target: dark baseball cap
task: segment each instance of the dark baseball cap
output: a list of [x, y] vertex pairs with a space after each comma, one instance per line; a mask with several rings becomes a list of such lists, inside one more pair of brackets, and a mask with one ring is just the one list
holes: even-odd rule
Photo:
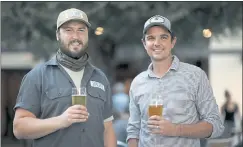
[[169, 20], [168, 18], [167, 20], [167, 18], [160, 15], [156, 15], [154, 16], [153, 16], [146, 21], [144, 25], [143, 34], [145, 34], [150, 27], [155, 26], [162, 26], [166, 28], [170, 33], [172, 33], [171, 28], [171, 24]]

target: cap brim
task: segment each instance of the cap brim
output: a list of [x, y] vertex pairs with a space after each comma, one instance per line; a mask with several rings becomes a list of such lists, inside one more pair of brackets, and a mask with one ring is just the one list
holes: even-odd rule
[[73, 21], [74, 20], [82, 22], [86, 24], [89, 29], [91, 26], [91, 24], [90, 23], [85, 21], [86, 20], [75, 18], [71, 18], [73, 19], [69, 19], [58, 25], [60, 26], [57, 26], [57, 30], [59, 28], [64, 24], [70, 21]]
[[143, 33], [144, 35], [146, 33], [148, 29], [154, 26], [161, 26], [166, 29], [171, 33], [173, 32], [164, 25], [160, 23], [156, 22], [153, 23], [151, 23], [144, 28]]

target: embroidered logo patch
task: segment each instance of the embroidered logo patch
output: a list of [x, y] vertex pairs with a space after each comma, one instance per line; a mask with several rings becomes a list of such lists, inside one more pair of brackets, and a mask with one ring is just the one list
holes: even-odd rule
[[102, 89], [104, 92], [105, 90], [104, 85], [98, 82], [94, 81], [90, 81], [91, 86], [94, 87]]
[[164, 23], [165, 21], [163, 17], [158, 15], [155, 16], [151, 18], [150, 19], [150, 23], [155, 22]]

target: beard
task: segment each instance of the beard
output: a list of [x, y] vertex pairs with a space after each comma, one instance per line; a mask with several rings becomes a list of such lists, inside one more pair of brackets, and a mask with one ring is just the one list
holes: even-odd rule
[[[60, 39], [58, 42], [60, 50], [61, 50], [61, 52], [74, 59], [78, 59], [82, 57], [85, 54], [88, 47], [88, 42], [85, 44], [83, 44], [83, 42], [79, 40], [74, 40], [69, 42], [67, 46], [67, 48], [63, 40]], [[83, 45], [79, 50], [78, 48], [76, 52], [71, 51], [69, 48], [69, 47], [72, 43], [76, 43], [76, 42]]]

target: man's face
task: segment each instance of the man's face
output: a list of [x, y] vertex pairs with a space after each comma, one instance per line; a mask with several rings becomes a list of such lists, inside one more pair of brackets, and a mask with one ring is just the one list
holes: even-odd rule
[[63, 24], [60, 28], [56, 35], [57, 35], [57, 39], [59, 42], [59, 47], [61, 51], [70, 57], [77, 59], [79, 58], [85, 53], [88, 46], [88, 30], [87, 26], [83, 23], [79, 21], [70, 21], [68, 22]]
[[166, 59], [171, 55], [171, 51], [174, 46], [176, 42], [176, 38], [175, 37], [172, 41], [171, 34], [166, 29], [160, 26], [153, 26], [147, 30], [144, 40], [142, 41], [145, 48], [148, 54], [154, 62], [155, 61], [162, 61]]

